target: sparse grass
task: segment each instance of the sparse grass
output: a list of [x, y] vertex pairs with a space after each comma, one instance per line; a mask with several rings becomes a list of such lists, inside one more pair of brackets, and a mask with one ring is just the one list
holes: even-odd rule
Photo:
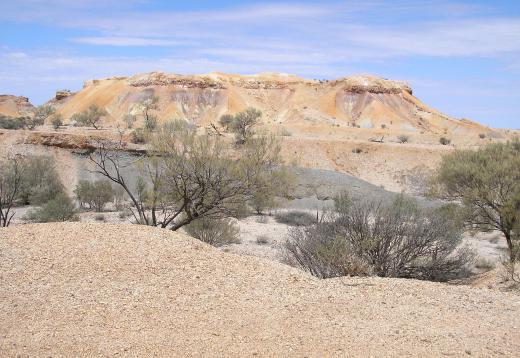
[[269, 244], [270, 240], [267, 236], [263, 235], [256, 237], [256, 243], [260, 245], [264, 245]]
[[308, 226], [314, 224], [316, 220], [315, 216], [306, 212], [298, 211], [289, 211], [287, 212], [280, 212], [275, 215], [275, 220], [279, 223], [286, 224], [292, 226]]

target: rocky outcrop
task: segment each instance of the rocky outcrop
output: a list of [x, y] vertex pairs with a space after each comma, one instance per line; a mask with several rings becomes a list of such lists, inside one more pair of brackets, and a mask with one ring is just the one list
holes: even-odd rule
[[72, 95], [73, 94], [70, 90], [66, 89], [62, 90], [60, 90], [56, 91], [55, 98], [55, 100], [59, 100], [58, 101], [66, 98]]
[[32, 114], [34, 110], [34, 106], [30, 103], [28, 97], [9, 95], [0, 95], [0, 115], [3, 115], [13, 117], [28, 116]]
[[128, 84], [135, 87], [165, 86], [180, 86], [186, 88], [197, 88], [204, 89], [206, 88], [221, 89], [225, 88], [223, 83], [214, 80], [208, 77], [200, 76], [186, 76], [174, 74], [167, 74], [159, 72], [152, 72], [152, 73], [136, 75], [128, 79]]

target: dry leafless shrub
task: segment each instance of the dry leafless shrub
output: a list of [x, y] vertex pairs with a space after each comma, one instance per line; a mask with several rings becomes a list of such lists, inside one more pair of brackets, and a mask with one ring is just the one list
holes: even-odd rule
[[376, 201], [352, 203], [347, 196], [343, 195], [337, 198], [335, 210], [324, 220], [312, 226], [292, 229], [285, 247], [288, 261], [321, 278], [344, 276], [374, 275], [384, 277], [398, 277], [442, 281], [457, 277], [466, 272], [466, 268], [472, 259], [472, 254], [469, 250], [460, 248], [462, 228], [449, 209], [421, 209], [410, 199], [400, 196], [388, 206]]

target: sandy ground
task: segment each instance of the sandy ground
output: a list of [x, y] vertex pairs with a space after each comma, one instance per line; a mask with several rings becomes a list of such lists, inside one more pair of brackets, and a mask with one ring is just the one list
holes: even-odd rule
[[86, 223], [67, 223], [18, 226], [0, 230], [0, 356], [187, 356], [382, 356], [517, 356], [520, 349], [520, 302], [518, 295], [490, 290], [410, 280], [370, 278], [319, 280], [294, 269], [268, 260], [225, 253], [183, 235], [148, 227]]

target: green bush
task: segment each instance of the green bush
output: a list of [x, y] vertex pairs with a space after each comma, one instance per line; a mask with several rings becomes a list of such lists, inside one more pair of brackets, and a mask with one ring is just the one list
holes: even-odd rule
[[306, 226], [314, 224], [316, 221], [316, 217], [310, 213], [299, 211], [288, 211], [286, 212], [280, 212], [275, 215], [275, 220], [279, 223], [286, 224], [292, 226]]
[[23, 219], [26, 220], [39, 223], [52, 222], [79, 221], [76, 208], [72, 200], [66, 195], [62, 193], [58, 195], [53, 199], [49, 201], [38, 209], [32, 209], [25, 215]]
[[23, 129], [26, 125], [26, 117], [12, 117], [1, 115], [0, 116], [0, 128], [5, 129], [9, 129], [14, 130]]
[[231, 219], [225, 218], [220, 219], [202, 218], [193, 221], [185, 227], [186, 232], [191, 236], [209, 244], [213, 246], [221, 246], [239, 242], [239, 228]]
[[30, 156], [24, 159], [24, 178], [22, 186], [19, 193], [19, 197], [23, 204], [40, 205], [47, 202], [60, 194], [64, 193], [64, 188], [55, 166], [55, 162], [52, 157], [44, 156]]

